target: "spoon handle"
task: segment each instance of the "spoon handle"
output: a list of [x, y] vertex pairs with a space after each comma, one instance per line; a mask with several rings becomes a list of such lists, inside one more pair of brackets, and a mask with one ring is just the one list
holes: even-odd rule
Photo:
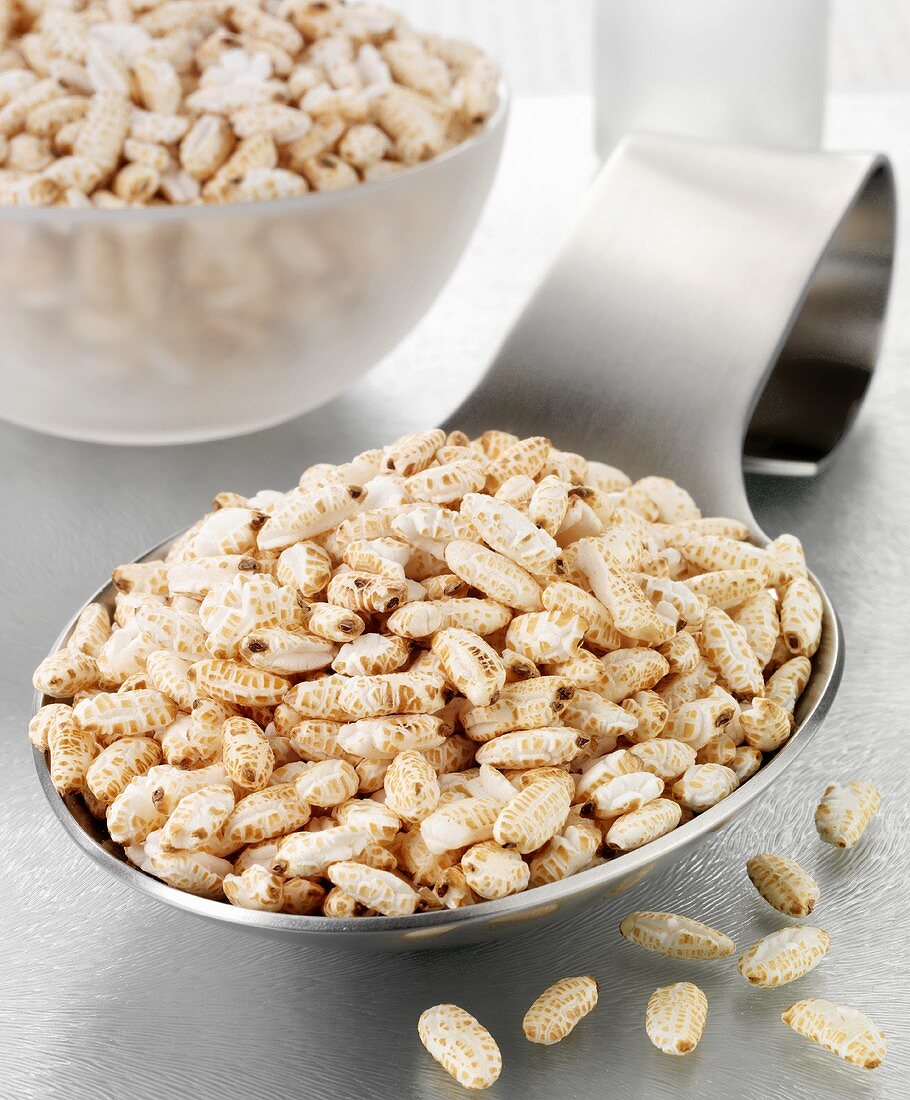
[[621, 144], [594, 181], [578, 222], [477, 388], [447, 422], [468, 431], [496, 426], [524, 434], [553, 435], [562, 447], [619, 465], [635, 477], [648, 473], [670, 475], [691, 491], [707, 513], [744, 519], [760, 535], [747, 502], [742, 476], [743, 452], [748, 470], [803, 475], [814, 473], [839, 441], [858, 408], [876, 360], [892, 269], [895, 210], [893, 178], [887, 159], [871, 154], [798, 153], [720, 145], [635, 134]]

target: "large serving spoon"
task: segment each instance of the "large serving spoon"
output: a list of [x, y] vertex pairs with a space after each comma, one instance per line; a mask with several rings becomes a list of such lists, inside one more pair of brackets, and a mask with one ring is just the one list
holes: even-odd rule
[[[828, 459], [856, 413], [875, 363], [893, 263], [895, 204], [891, 168], [882, 157], [749, 150], [637, 135], [621, 144], [597, 178], [575, 229], [475, 391], [448, 423], [474, 435], [490, 427], [550, 436], [559, 447], [619, 466], [633, 476], [656, 474], [672, 477], [690, 491], [706, 514], [729, 516], [747, 523], [755, 543], [766, 543], [747, 502], [742, 470], [811, 475]], [[659, 840], [570, 878], [497, 901], [451, 911], [351, 920], [254, 912], [179, 892], [127, 863], [77, 796], [62, 799], [52, 787], [44, 754], [34, 750], [38, 775], [51, 807], [72, 839], [110, 874], [155, 900], [259, 933], [376, 948], [435, 947], [499, 937], [630, 886], [651, 869], [705, 839], [769, 788], [803, 749], [831, 705], [843, 664], [843, 640], [834, 607], [815, 576], [824, 606], [822, 641], [787, 744], [729, 798]], [[90, 598], [113, 605], [113, 589], [107, 584]], [[164, 556], [170, 540], [151, 550], [143, 560]], [[54, 645], [64, 645], [76, 617]]]

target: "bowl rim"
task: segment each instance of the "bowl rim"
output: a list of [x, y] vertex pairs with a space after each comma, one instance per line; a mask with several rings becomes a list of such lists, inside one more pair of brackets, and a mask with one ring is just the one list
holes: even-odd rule
[[362, 181], [355, 186], [332, 191], [312, 192], [284, 199], [254, 200], [237, 203], [179, 204], [118, 209], [92, 208], [33, 207], [0, 205], [0, 224], [7, 222], [46, 223], [49, 228], [65, 229], [72, 225], [142, 225], [148, 223], [242, 217], [265, 212], [276, 215], [331, 209], [354, 200], [354, 196], [362, 195], [365, 200], [373, 195], [395, 187], [396, 183], [420, 174], [428, 174], [491, 140], [502, 130], [509, 116], [512, 96], [504, 78], [500, 76], [497, 85], [495, 109], [476, 131], [463, 141], [435, 157], [406, 167], [402, 171], [383, 179]]
[[[455, 909], [432, 910], [399, 917], [378, 916], [346, 919], [255, 911], [196, 896], [167, 885], [107, 850], [86, 832], [52, 783], [45, 753], [32, 745], [33, 757], [41, 788], [57, 819], [80, 849], [120, 882], [153, 899], [194, 914], [256, 930], [358, 938], [395, 933], [416, 941], [440, 934], [457, 924], [512, 922], [522, 913], [530, 919], [538, 909], [542, 915], [571, 900], [606, 891], [620, 880], [644, 871], [651, 865], [724, 825], [771, 785], [780, 773], [788, 768], [816, 732], [831, 705], [841, 679], [844, 661], [843, 631], [832, 603], [815, 575], [808, 573], [820, 592], [823, 606], [822, 642], [813, 664], [797, 726], [788, 741], [753, 775], [724, 800], [656, 840], [563, 879], [502, 898]], [[140, 556], [137, 561], [161, 559], [179, 533]], [[53, 644], [50, 654], [62, 648], [81, 612], [80, 607]], [[98, 589], [88, 602], [111, 602], [114, 587], [110, 582]], [[52, 700], [35, 691], [34, 710]], [[806, 695], [814, 683], [816, 690], [808, 701]]]

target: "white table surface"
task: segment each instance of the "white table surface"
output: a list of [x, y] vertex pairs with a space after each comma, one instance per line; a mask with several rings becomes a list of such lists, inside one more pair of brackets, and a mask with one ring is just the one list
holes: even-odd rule
[[[287, 486], [311, 460], [336, 459], [442, 417], [470, 388], [555, 246], [592, 171], [586, 98], [519, 100], [500, 178], [469, 255], [421, 327], [356, 389], [318, 412], [254, 437], [199, 446], [138, 450], [68, 443], [0, 424], [5, 567], [0, 732], [4, 763], [0, 817], [0, 1097], [84, 1100], [308, 1098], [378, 1100], [463, 1096], [419, 1046], [415, 1025], [420, 1009], [443, 999], [461, 1003], [488, 1024], [504, 1051], [505, 1071], [490, 1097], [651, 1099], [697, 1097], [897, 1100], [910, 1094], [910, 888], [907, 884], [907, 626], [910, 614], [905, 558], [910, 516], [910, 316], [905, 269], [899, 270], [884, 357], [858, 424], [831, 470], [815, 481], [761, 480], [749, 485], [758, 521], [770, 533], [791, 529], [803, 538], [846, 627], [846, 677], [825, 728], [771, 796], [686, 860], [579, 916], [510, 942], [435, 954], [368, 956], [260, 940], [153, 905], [112, 882], [74, 848], [49, 814], [34, 775], [25, 729], [31, 706], [30, 674], [67, 618], [110, 569], [196, 517], [216, 490]], [[743, 947], [783, 922], [752, 893], [742, 867], [748, 854], [767, 849], [790, 852], [816, 874], [823, 890], [816, 920], [833, 935], [829, 959], [795, 987], [769, 992], [747, 988], [730, 962], [694, 966], [639, 953], [616, 934], [618, 920], [632, 908], [667, 908], [704, 918], [730, 932]], [[808, 995], [828, 996], [868, 1011], [888, 1034], [891, 1050], [885, 1066], [872, 1074], [852, 1070], [792, 1034], [777, 1018], [789, 1002]], [[686, 977], [700, 982], [711, 1002], [707, 1031], [698, 1052], [684, 1060], [666, 1058], [649, 1046], [643, 1031], [644, 1003], [655, 986]], [[560, 976], [593, 972], [601, 982], [601, 1007], [569, 1040], [554, 1048], [533, 1047], [520, 1036], [521, 1015], [540, 989]], [[910, 97], [838, 97], [831, 106], [831, 144], [890, 149], [903, 182], [909, 158]], [[871, 778], [883, 789], [883, 810], [860, 846], [847, 854], [822, 848], [811, 825], [812, 807], [827, 781]]]

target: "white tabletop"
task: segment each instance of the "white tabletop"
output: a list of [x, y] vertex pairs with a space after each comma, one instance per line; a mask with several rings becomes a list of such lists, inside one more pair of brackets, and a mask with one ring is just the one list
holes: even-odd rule
[[[196, 517], [216, 490], [287, 486], [314, 459], [335, 459], [439, 419], [469, 390], [555, 247], [592, 172], [586, 98], [519, 99], [500, 177], [469, 255], [423, 324], [364, 383], [326, 408], [282, 427], [235, 441], [163, 449], [135, 450], [68, 443], [0, 424], [6, 540], [2, 734], [5, 767], [0, 805], [0, 929], [0, 1097], [79, 1100], [291, 1097], [372, 1100], [451, 1098], [462, 1094], [417, 1043], [416, 1018], [422, 1008], [442, 1000], [457, 1001], [487, 1023], [503, 1049], [506, 1069], [490, 1097], [550, 1098], [727, 1096], [739, 1100], [857, 1098], [895, 1100], [908, 1094], [910, 997], [906, 682], [910, 597], [905, 577], [910, 498], [910, 317], [905, 270], [899, 271], [884, 356], [859, 422], [830, 471], [815, 481], [755, 480], [749, 489], [762, 528], [800, 534], [844, 621], [847, 643], [846, 677], [826, 726], [773, 794], [692, 856], [583, 914], [509, 942], [436, 954], [373, 957], [258, 939], [152, 905], [107, 878], [74, 848], [51, 817], [36, 783], [25, 731], [31, 705], [30, 674], [65, 620], [111, 569]], [[676, 909], [724, 928], [743, 946], [782, 923], [753, 893], [743, 873], [747, 855], [766, 849], [790, 852], [818, 877], [823, 892], [816, 920], [832, 934], [831, 956], [799, 985], [771, 992], [748, 988], [730, 960], [697, 967], [640, 953], [617, 936], [619, 919], [634, 907]], [[887, 1033], [891, 1051], [883, 1069], [863, 1075], [803, 1042], [778, 1021], [783, 1007], [809, 994], [825, 996], [866, 1010]], [[711, 1004], [705, 1039], [690, 1059], [668, 1059], [649, 1046], [643, 1031], [644, 1004], [654, 987], [686, 977], [703, 985]], [[589, 971], [601, 981], [601, 1008], [558, 1048], [533, 1047], [521, 1038], [520, 1018], [540, 989], [556, 978]], [[856, 776], [874, 780], [883, 791], [883, 809], [859, 848], [845, 854], [822, 848], [811, 825], [811, 809], [827, 782]], [[891, 149], [902, 180], [909, 156], [910, 98], [836, 97], [831, 114], [832, 145]]]

